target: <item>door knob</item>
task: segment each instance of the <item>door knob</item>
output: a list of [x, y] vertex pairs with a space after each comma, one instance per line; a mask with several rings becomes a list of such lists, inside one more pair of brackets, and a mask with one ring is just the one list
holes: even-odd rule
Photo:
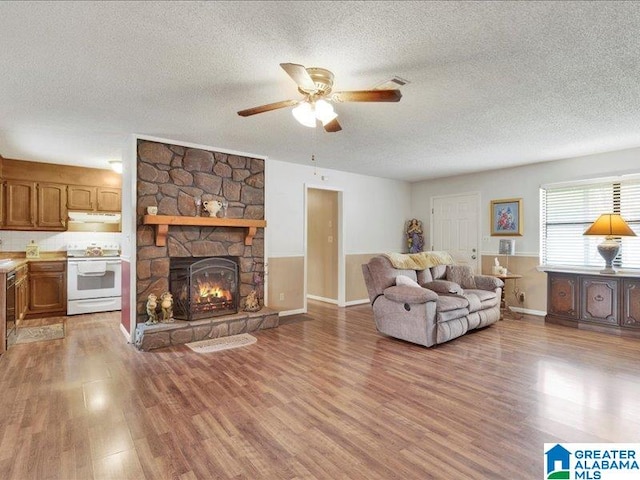
[[475, 260], [477, 258], [476, 255], [472, 255], [471, 258]]

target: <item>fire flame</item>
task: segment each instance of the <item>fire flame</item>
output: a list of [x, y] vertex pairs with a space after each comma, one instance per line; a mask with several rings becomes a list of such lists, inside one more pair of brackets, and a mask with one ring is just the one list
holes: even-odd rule
[[197, 296], [196, 300], [198, 303], [205, 302], [218, 301], [223, 299], [227, 301], [232, 301], [232, 293], [228, 290], [223, 288], [218, 284], [213, 284], [208, 282], [204, 282], [198, 281], [197, 292]]

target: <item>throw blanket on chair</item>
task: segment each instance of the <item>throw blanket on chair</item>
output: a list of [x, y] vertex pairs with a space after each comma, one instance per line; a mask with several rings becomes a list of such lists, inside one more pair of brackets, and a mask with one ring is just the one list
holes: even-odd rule
[[449, 253], [444, 251], [430, 251], [426, 252], [423, 252], [411, 254], [391, 253], [387, 253], [383, 254], [390, 260], [394, 268], [409, 270], [423, 270], [438, 265], [450, 265], [454, 263], [453, 259]]

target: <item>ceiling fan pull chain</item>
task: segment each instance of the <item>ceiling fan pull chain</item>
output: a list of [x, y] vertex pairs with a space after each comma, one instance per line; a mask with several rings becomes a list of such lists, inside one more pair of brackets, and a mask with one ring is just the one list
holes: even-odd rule
[[317, 163], [315, 158], [316, 142], [316, 128], [312, 128], [312, 151], [311, 160], [314, 167], [314, 176], [317, 176]]

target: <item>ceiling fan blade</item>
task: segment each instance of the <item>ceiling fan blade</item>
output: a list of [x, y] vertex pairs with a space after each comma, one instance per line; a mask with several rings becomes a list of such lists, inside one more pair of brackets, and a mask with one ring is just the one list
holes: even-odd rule
[[238, 115], [245, 117], [274, 110], [288, 107], [293, 106], [300, 102], [296, 100], [284, 100], [286, 101], [277, 102], [256, 107], [238, 111]]
[[296, 83], [300, 88], [306, 91], [313, 91], [317, 89], [314, 82], [304, 66], [302, 65], [290, 63], [281, 63], [280, 65], [285, 71]]
[[337, 119], [337, 117], [329, 122], [325, 125], [324, 126], [325, 131], [330, 133], [337, 132], [342, 130], [342, 128]]
[[336, 92], [332, 94], [331, 99], [337, 102], [399, 102], [402, 96], [400, 90], [395, 90], [375, 90], [353, 91]]

